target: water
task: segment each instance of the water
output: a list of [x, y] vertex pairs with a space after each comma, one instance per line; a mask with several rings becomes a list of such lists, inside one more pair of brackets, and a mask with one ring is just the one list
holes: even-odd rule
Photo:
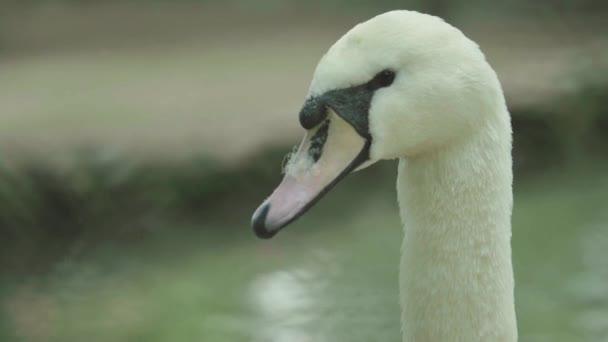
[[[84, 260], [63, 263], [49, 276], [3, 282], [1, 337], [3, 341], [225, 341], [281, 342], [368, 341], [396, 341], [400, 340], [397, 277], [401, 234], [394, 191], [387, 189], [363, 189], [344, 184], [295, 225], [268, 242], [254, 239], [244, 218], [237, 230], [225, 219], [194, 230], [165, 230], [146, 240], [102, 247]], [[547, 176], [517, 185], [514, 215], [514, 265], [516, 276], [516, 306], [521, 341], [608, 341], [608, 176], [599, 170], [577, 178], [567, 174]], [[227, 233], [210, 236], [208, 231], [223, 231]]]

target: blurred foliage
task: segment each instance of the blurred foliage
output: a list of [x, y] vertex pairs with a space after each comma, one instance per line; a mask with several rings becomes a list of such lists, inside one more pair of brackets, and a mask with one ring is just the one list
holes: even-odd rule
[[514, 134], [514, 158], [516, 170], [542, 169], [552, 166], [578, 162], [589, 158], [596, 159], [605, 159], [608, 155], [608, 77], [608, 71], [605, 66], [590, 65], [583, 68], [577, 77], [570, 79], [571, 89], [562, 96], [557, 98], [545, 105], [532, 108], [511, 108], [512, 122]]
[[0, 213], [1, 259], [0, 270], [15, 271], [31, 269], [43, 270], [52, 263], [52, 259], [68, 255], [77, 256], [89, 248], [88, 244], [110, 239], [135, 237], [161, 225], [149, 223], [171, 218], [186, 217], [200, 220], [221, 208], [225, 201], [237, 202], [261, 187], [269, 188], [280, 176], [277, 172], [284, 152], [268, 152], [256, 159], [255, 163], [236, 169], [218, 168], [219, 164], [204, 158], [194, 159], [182, 164], [157, 162], [135, 163], [128, 159], [90, 151], [74, 157], [75, 163], [62, 167], [40, 162], [30, 162], [11, 167], [0, 167]]
[[568, 153], [568, 159], [575, 161], [579, 158], [585, 158], [587, 153], [600, 156], [607, 156], [608, 146], [606, 136], [608, 132], [608, 68], [589, 66], [583, 70], [578, 78], [586, 80], [574, 87], [574, 91], [568, 96], [559, 99], [552, 105], [559, 118], [555, 121], [556, 129], [561, 137], [562, 148]]

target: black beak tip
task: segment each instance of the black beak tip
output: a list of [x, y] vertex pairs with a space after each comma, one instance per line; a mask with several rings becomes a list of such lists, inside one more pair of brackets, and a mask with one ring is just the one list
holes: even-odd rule
[[268, 212], [271, 204], [267, 203], [262, 205], [254, 214], [251, 222], [253, 230], [256, 236], [261, 239], [269, 239], [276, 235], [278, 231], [269, 231], [266, 227], [265, 223]]

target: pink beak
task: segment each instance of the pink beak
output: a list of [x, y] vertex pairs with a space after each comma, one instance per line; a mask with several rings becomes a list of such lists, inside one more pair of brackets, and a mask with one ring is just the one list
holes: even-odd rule
[[364, 139], [347, 123], [341, 118], [335, 114], [330, 116], [329, 121], [323, 123], [307, 132], [299, 148], [286, 167], [286, 173], [283, 180], [270, 196], [262, 203], [254, 213], [252, 219], [252, 224], [254, 231], [258, 237], [267, 239], [273, 237], [278, 231], [298, 218], [309, 209], [326, 193], [343, 178], [369, 158], [369, 148], [371, 142]]

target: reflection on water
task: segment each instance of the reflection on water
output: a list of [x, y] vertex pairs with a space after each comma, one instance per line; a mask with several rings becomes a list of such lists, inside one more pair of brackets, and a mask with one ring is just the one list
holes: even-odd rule
[[[389, 243], [384, 239], [366, 235], [366, 239], [332, 241], [332, 254], [318, 250], [307, 252], [307, 261], [295, 263], [293, 268], [278, 270], [257, 276], [249, 288], [250, 303], [253, 307], [256, 315], [254, 321], [256, 342], [317, 342], [347, 341], [352, 342], [393, 341], [399, 338], [399, 317], [397, 285], [397, 268], [398, 242], [393, 239]], [[390, 253], [373, 253], [380, 246], [387, 249]], [[370, 249], [364, 253], [360, 252], [365, 248]]]
[[320, 302], [321, 294], [327, 284], [327, 274], [330, 270], [325, 267], [332, 264], [327, 253], [323, 252], [316, 252], [315, 262], [303, 267], [298, 267], [287, 270], [280, 270], [261, 275], [254, 279], [250, 288], [250, 298], [257, 314], [256, 322], [255, 341], [266, 342], [282, 342], [286, 341], [297, 342], [321, 342], [326, 340], [318, 329], [314, 329], [314, 321], [318, 319], [322, 306]]
[[313, 318], [310, 311], [314, 303], [314, 297], [304, 282], [307, 278], [312, 278], [312, 272], [302, 269], [289, 271], [278, 271], [263, 275], [254, 281], [251, 290], [254, 303], [259, 312], [258, 337], [259, 341], [292, 341], [297, 342], [314, 341], [313, 337], [304, 328]]
[[576, 323], [582, 330], [586, 332], [588, 339], [592, 341], [608, 341], [608, 258], [606, 257], [608, 250], [608, 218], [595, 223], [588, 229], [588, 233], [580, 235], [580, 243], [582, 267], [580, 274], [573, 281], [570, 287], [576, 305], [580, 308], [577, 316]]

